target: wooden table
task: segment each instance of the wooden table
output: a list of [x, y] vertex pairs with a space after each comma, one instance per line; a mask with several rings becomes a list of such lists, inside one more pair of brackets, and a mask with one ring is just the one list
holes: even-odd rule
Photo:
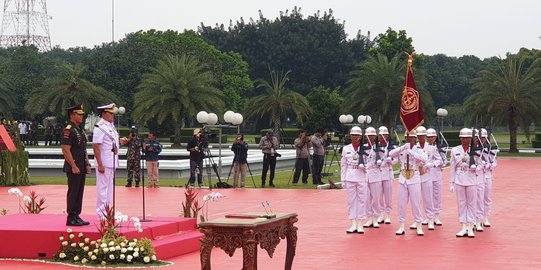
[[[253, 270], [257, 269], [257, 246], [259, 245], [267, 251], [268, 255], [272, 258], [276, 247], [279, 243], [281, 239], [287, 239], [287, 246], [285, 266], [285, 270], [290, 270], [295, 254], [297, 239], [297, 228], [293, 224], [298, 221], [296, 213], [276, 213], [276, 217], [268, 219], [266, 218], [221, 218], [207, 222], [203, 222], [198, 225], [199, 230], [206, 236], [200, 240], [201, 244], [200, 251], [201, 269], [206, 270], [211, 270], [211, 252], [213, 247], [219, 247], [227, 253], [231, 258], [237, 248], [242, 248], [243, 252], [243, 270]], [[265, 213], [246, 213], [246, 215], [265, 215]]]

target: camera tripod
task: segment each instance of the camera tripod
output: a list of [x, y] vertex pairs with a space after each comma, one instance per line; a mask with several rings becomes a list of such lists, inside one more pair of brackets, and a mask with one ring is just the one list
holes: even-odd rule
[[218, 183], [216, 183], [216, 187], [221, 188], [226, 188], [230, 187], [229, 184], [222, 182], [220, 176], [217, 165], [215, 162], [211, 152], [209, 148], [205, 147], [203, 151], [205, 155], [204, 161], [208, 179], [209, 189], [212, 190], [212, 183], [211, 179], [212, 171], [213, 170], [217, 177], [218, 181]]
[[[258, 188], [256, 186], [255, 181], [253, 177], [252, 170], [251, 172], [250, 166], [247, 160], [246, 162], [247, 168], [249, 173], [254, 186], [254, 188]], [[234, 161], [231, 165], [226, 182], [228, 185], [228, 182], [230, 178], [230, 176], [234, 166]]]

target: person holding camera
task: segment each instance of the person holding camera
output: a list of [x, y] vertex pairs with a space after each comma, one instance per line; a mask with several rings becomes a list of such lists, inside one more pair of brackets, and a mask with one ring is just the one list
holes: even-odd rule
[[148, 136], [148, 141], [143, 143], [143, 150], [145, 153], [145, 157], [147, 169], [148, 178], [149, 182], [149, 188], [153, 187], [158, 188], [159, 186], [159, 167], [158, 156], [161, 152], [162, 148], [158, 140], [156, 140], [156, 136], [154, 132], [150, 132]]
[[132, 183], [135, 178], [135, 187], [140, 187], [140, 173], [141, 169], [140, 165], [141, 157], [141, 145], [138, 136], [137, 131], [135, 126], [132, 126], [128, 137], [127, 150], [127, 183], [124, 187], [132, 187]]
[[309, 160], [310, 155], [309, 150], [312, 146], [311, 137], [307, 135], [305, 130], [300, 130], [298, 138], [295, 139], [294, 144], [296, 148], [296, 157], [295, 170], [293, 178], [293, 184], [297, 184], [300, 176], [301, 171], [302, 169], [302, 180], [303, 184], [307, 184], [308, 174], [310, 173]]
[[275, 151], [279, 148], [279, 144], [278, 139], [274, 136], [272, 131], [268, 131], [264, 137], [260, 140], [259, 147], [264, 155], [263, 161], [262, 178], [262, 183], [261, 187], [264, 188], [266, 183], [266, 178], [267, 172], [270, 167], [270, 176], [269, 187], [275, 187], [273, 183], [274, 178], [275, 174], [276, 158], [282, 156]]
[[233, 187], [238, 187], [238, 181], [239, 175], [241, 179], [240, 183], [240, 187], [245, 188], [245, 183], [248, 164], [247, 166], [247, 160], [248, 144], [245, 142], [242, 134], [239, 134], [236, 138], [234, 143], [230, 150], [234, 152], [233, 167], [234, 172], [233, 183]]
[[327, 134], [324, 129], [318, 128], [314, 134], [311, 139], [313, 148], [313, 166], [312, 179], [314, 185], [319, 185], [323, 184], [321, 175], [324, 163], [325, 147], [327, 146], [328, 142], [327, 138]]
[[197, 174], [198, 187], [201, 187], [203, 183], [202, 182], [202, 178], [203, 160], [205, 156], [203, 150], [203, 148], [207, 146], [207, 143], [201, 139], [201, 129], [198, 128], [193, 131], [193, 139], [187, 144], [187, 149], [190, 153], [190, 172], [189, 185], [193, 187], [195, 182], [195, 175]]

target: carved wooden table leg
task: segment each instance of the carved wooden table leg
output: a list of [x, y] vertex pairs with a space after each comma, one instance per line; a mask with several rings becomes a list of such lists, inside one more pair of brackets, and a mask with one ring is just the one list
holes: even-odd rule
[[208, 231], [204, 231], [205, 235], [205, 237], [200, 239], [200, 255], [201, 269], [204, 270], [211, 270], [211, 253], [213, 246], [212, 241], [211, 230], [206, 230]]
[[245, 243], [242, 245], [243, 253], [243, 270], [256, 270], [257, 268], [257, 248], [258, 244], [255, 238], [255, 235], [253, 230], [249, 230], [244, 232], [244, 236], [246, 237]]
[[286, 235], [287, 245], [286, 255], [285, 268], [287, 270], [291, 270], [292, 268], [292, 264], [295, 253], [297, 241], [297, 230], [298, 228], [293, 225], [297, 220], [297, 218], [292, 218], [294, 219], [290, 219], [290, 224]]

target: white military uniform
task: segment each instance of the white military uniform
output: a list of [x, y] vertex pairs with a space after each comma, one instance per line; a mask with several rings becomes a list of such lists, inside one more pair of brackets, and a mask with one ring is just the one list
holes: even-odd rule
[[[367, 187], [366, 170], [364, 166], [359, 164], [359, 159], [364, 158], [364, 155], [359, 154], [360, 150], [354, 148], [353, 144], [349, 144], [344, 147], [342, 151], [341, 166], [341, 180], [347, 191], [348, 199], [348, 203], [347, 207], [348, 211], [348, 216], [350, 220], [355, 220], [359, 224], [358, 229], [362, 229], [362, 220], [366, 218], [366, 201], [368, 189]], [[362, 148], [360, 144], [357, 148]]]
[[437, 179], [437, 174], [436, 170], [441, 163], [441, 157], [439, 156], [437, 147], [426, 142], [425, 142], [423, 146], [419, 143], [416, 144], [420, 148], [426, 153], [427, 157], [427, 162], [420, 168], [421, 186], [422, 197], [425, 214], [429, 224], [429, 229], [433, 229], [433, 219], [435, 214], [433, 196], [433, 182], [436, 177]]
[[[96, 168], [96, 181], [97, 197], [96, 212], [100, 218], [104, 216], [105, 210], [105, 204], [113, 208], [113, 195], [115, 170], [119, 165], [118, 153], [119, 143], [119, 135], [115, 127], [113, 122], [109, 122], [103, 119], [100, 119], [93, 131], [93, 144], [99, 144], [102, 164], [105, 170], [104, 173], [100, 173]], [[97, 161], [95, 157], [95, 163], [97, 169]]]
[[[398, 218], [401, 225], [397, 234], [403, 234], [403, 228], [406, 218], [406, 210], [409, 199], [412, 206], [412, 211], [414, 220], [417, 224], [417, 231], [418, 235], [423, 235], [421, 227], [422, 217], [420, 204], [421, 196], [421, 181], [419, 172], [419, 168], [427, 161], [427, 156], [422, 149], [419, 148], [415, 145], [410, 148], [410, 142], [389, 152], [390, 157], [398, 158], [401, 164], [401, 172], [399, 177], [398, 194]], [[411, 175], [408, 175], [407, 171], [409, 162], [409, 170], [413, 171]]]
[[495, 149], [490, 149], [490, 152], [484, 153], [485, 159], [486, 161], [484, 169], [484, 194], [483, 198], [484, 208], [484, 216], [483, 225], [488, 227], [492, 226], [491, 225], [488, 219], [491, 213], [492, 207], [492, 197], [493, 171], [497, 166], [497, 161], [496, 157], [499, 150]]
[[[375, 145], [371, 145], [370, 149], [367, 156], [366, 161], [367, 174], [368, 186], [367, 203], [366, 204], [368, 220], [365, 225], [365, 227], [379, 227], [378, 219], [381, 215], [383, 211], [383, 205], [381, 200], [381, 196], [383, 191], [382, 183], [381, 170], [379, 164], [381, 164], [381, 157], [382, 153], [380, 151], [378, 161], [376, 158], [376, 149]], [[364, 146], [368, 148], [368, 143]]]

